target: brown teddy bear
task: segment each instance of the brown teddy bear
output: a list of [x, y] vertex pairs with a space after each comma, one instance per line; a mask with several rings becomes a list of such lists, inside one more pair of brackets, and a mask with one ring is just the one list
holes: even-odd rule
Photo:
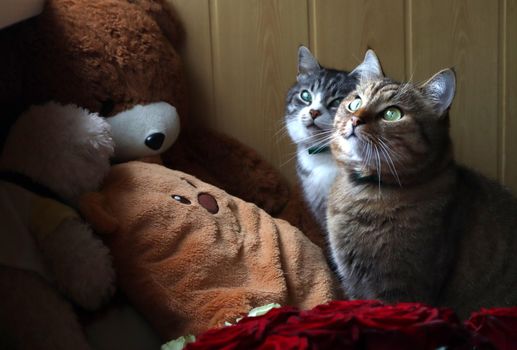
[[[288, 186], [271, 167], [259, 158], [257, 154], [231, 139], [203, 130], [195, 130], [189, 127], [188, 103], [181, 59], [176, 48], [184, 35], [173, 10], [161, 0], [108, 0], [98, 1], [76, 0], [48, 0], [41, 14], [29, 20], [0, 31], [0, 45], [3, 53], [0, 57], [0, 103], [3, 111], [2, 124], [7, 125], [29, 106], [52, 100], [64, 104], [71, 103], [106, 117], [112, 125], [118, 156], [122, 160], [138, 158], [134, 153], [124, 154], [117, 135], [136, 137], [130, 143], [160, 153], [170, 146], [165, 135], [160, 136], [161, 129], [148, 120], [153, 118], [157, 110], [164, 115], [178, 113], [181, 120], [182, 132], [174, 147], [162, 157], [165, 164], [171, 168], [184, 170], [223, 188], [246, 200], [254, 202], [274, 214], [279, 213], [287, 204], [289, 197]], [[126, 114], [133, 114], [131, 123], [116, 122]], [[149, 123], [149, 130], [136, 132], [140, 129], [145, 129]]]
[[113, 256], [119, 286], [159, 332], [165, 341], [186, 334], [197, 334], [214, 326], [221, 326], [226, 322], [233, 322], [253, 308], [271, 303], [309, 308], [336, 298], [333, 279], [322, 251], [297, 229], [285, 221], [273, 218], [255, 205], [237, 198], [188, 174], [168, 169], [160, 165], [138, 162], [129, 162], [113, 166], [100, 192], [85, 195], [81, 201], [81, 212], [103, 237]]
[[166, 166], [189, 173], [247, 201], [253, 202], [274, 216], [284, 218], [298, 227], [316, 243], [325, 245], [323, 236], [303, 203], [301, 193], [290, 189], [286, 181], [254, 151], [231, 138], [203, 129], [194, 128], [189, 124], [188, 101], [182, 64], [176, 48], [183, 38], [182, 28], [173, 9], [161, 0], [47, 0], [42, 13], [38, 16], [0, 31], [0, 47], [3, 53], [0, 57], [0, 103], [2, 107], [1, 130], [3, 134], [20, 113], [31, 105], [53, 100], [63, 104], [71, 103], [106, 117], [112, 128], [119, 160], [135, 159], [139, 156], [161, 153], [171, 145], [176, 134], [169, 135], [163, 120], [179, 114], [182, 130], [178, 140], [161, 157]]

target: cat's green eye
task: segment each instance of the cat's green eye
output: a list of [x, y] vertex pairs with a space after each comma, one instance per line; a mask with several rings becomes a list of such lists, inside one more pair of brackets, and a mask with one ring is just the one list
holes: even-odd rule
[[342, 98], [337, 98], [333, 100], [329, 103], [328, 107], [331, 108], [337, 108], [340, 104], [342, 100]]
[[348, 104], [348, 109], [353, 112], [358, 110], [362, 105], [362, 101], [361, 98], [358, 97], [353, 100], [353, 101]]
[[303, 101], [308, 102], [312, 102], [312, 97], [311, 93], [307, 90], [303, 90], [300, 95], [300, 97]]
[[384, 120], [389, 121], [397, 121], [401, 119], [403, 115], [402, 111], [399, 108], [395, 107], [389, 107], [384, 111], [382, 116]]

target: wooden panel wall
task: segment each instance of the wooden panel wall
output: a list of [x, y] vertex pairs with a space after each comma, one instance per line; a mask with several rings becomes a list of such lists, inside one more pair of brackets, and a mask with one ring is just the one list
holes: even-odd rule
[[500, 92], [502, 104], [501, 113], [502, 126], [501, 141], [502, 180], [507, 184], [517, 193], [517, 1], [513, 0], [509, 0], [504, 5], [501, 12], [501, 21], [500, 30], [502, 39], [500, 43], [501, 67], [501, 81]]
[[294, 179], [294, 148], [282, 127], [285, 94], [296, 78], [297, 48], [300, 44], [308, 45], [324, 66], [350, 70], [361, 61], [367, 47], [373, 48], [380, 58], [387, 75], [400, 80], [424, 81], [443, 67], [455, 67], [458, 80], [457, 92], [451, 113], [451, 128], [458, 160], [507, 184], [517, 193], [517, 22], [517, 0], [488, 1], [484, 0], [263, 0], [169, 0], [178, 11], [186, 28], [187, 38], [183, 51], [190, 83], [193, 114], [197, 121], [231, 135], [255, 149], [290, 179]]

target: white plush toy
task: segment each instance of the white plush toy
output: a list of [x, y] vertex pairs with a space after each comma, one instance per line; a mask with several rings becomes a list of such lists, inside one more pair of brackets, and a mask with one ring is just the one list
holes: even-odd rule
[[[109, 252], [100, 239], [95, 236], [90, 225], [83, 221], [75, 210], [77, 198], [86, 192], [97, 190], [110, 167], [110, 160], [130, 160], [145, 157], [156, 162], [155, 156], [164, 151], [175, 141], [179, 133], [179, 122], [175, 111], [155, 103], [152, 111], [137, 108], [116, 118], [105, 119], [76, 106], [51, 103], [32, 107], [19, 117], [9, 132], [0, 159], [0, 348], [51, 350], [67, 349], [82, 350], [90, 349], [85, 332], [78, 320], [72, 304], [93, 311], [110, 298], [115, 288], [115, 277]], [[101, 349], [112, 349], [115, 342], [127, 350], [155, 347], [157, 339], [130, 306], [119, 309], [108, 309], [104, 319], [97, 320], [87, 328], [88, 340]], [[159, 147], [154, 146], [158, 137]]]
[[[102, 118], [83, 109], [70, 105], [64, 106], [51, 102], [41, 106], [34, 106], [17, 119], [8, 136], [0, 160], [0, 301], [0, 326], [13, 343], [9, 345], [15, 348], [46, 349], [89, 349], [81, 327], [67, 298], [77, 305], [89, 310], [97, 308], [114, 293], [114, 273], [108, 249], [93, 233], [91, 227], [79, 217], [74, 208], [79, 195], [98, 188], [109, 169], [114, 147], [109, 124]], [[23, 338], [23, 344], [17, 343]]]

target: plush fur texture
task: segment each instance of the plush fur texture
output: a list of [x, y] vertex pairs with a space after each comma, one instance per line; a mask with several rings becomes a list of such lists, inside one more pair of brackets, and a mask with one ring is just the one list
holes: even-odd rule
[[253, 204], [245, 202], [188, 174], [171, 170], [159, 165], [137, 162], [130, 162], [113, 167], [100, 193], [85, 195], [81, 206], [82, 212], [103, 236], [113, 255], [120, 287], [166, 340], [190, 333], [196, 334], [213, 326], [221, 326], [226, 321], [233, 322], [252, 308], [274, 302], [308, 308], [335, 298], [333, 278], [321, 250], [313, 244], [298, 230], [284, 221], [273, 218]]
[[[211, 182], [248, 201], [254, 202], [277, 216], [283, 208], [296, 201], [301, 216], [305, 213], [298, 196], [289, 194], [289, 185], [273, 168], [259, 157], [257, 153], [235, 141], [196, 127], [189, 121], [196, 116], [189, 116], [184, 73], [177, 49], [184, 36], [179, 20], [173, 10], [162, 0], [115, 0], [97, 1], [75, 0], [48, 0], [41, 15], [0, 32], [0, 46], [6, 54], [0, 56], [0, 103], [3, 107], [2, 130], [30, 105], [53, 100], [63, 104], [72, 103], [109, 118], [139, 105], [145, 106], [155, 103], [167, 103], [177, 110], [181, 123], [182, 135], [162, 157], [165, 166], [184, 171]], [[210, 153], [213, 158], [206, 156], [204, 152]]]
[[[86, 340], [73, 310], [63, 295], [85, 309], [95, 309], [111, 297], [115, 288], [115, 275], [108, 249], [93, 233], [92, 228], [77, 215], [63, 218], [50, 232], [40, 232], [37, 228], [40, 222], [34, 223], [33, 215], [40, 213], [28, 195], [32, 192], [2, 180], [1, 194], [3, 208], [0, 216], [3, 222], [2, 243], [20, 251], [18, 256], [21, 261], [33, 247], [34, 260], [41, 261], [44, 267], [37, 270], [22, 270], [17, 267], [27, 263], [14, 261], [15, 267], [3, 265], [0, 271], [0, 283], [12, 283], [2, 294], [0, 301], [2, 310], [9, 310], [11, 302], [19, 308], [13, 313], [0, 313], [1, 323], [7, 324], [14, 342], [21, 348], [55, 349], [86, 348]], [[20, 117], [12, 128], [0, 158], [0, 169], [21, 174], [46, 187], [56, 194], [61, 200], [73, 206], [80, 194], [97, 189], [110, 168], [109, 161], [114, 149], [109, 126], [103, 118], [74, 106], [62, 106], [55, 103], [33, 107]], [[51, 219], [45, 205], [42, 214], [37, 216], [44, 223]], [[16, 245], [20, 236], [25, 236], [25, 245]], [[42, 311], [52, 308], [48, 314]], [[35, 331], [30, 336], [23, 335]], [[49, 326], [54, 328], [47, 333]], [[1, 255], [2, 262], [7, 260]], [[20, 192], [13, 192], [13, 188]]]
[[[110, 254], [107, 248], [94, 234], [90, 225], [79, 219], [64, 221], [52, 234], [52, 239], [39, 240], [39, 245], [60, 290], [72, 299], [74, 303], [88, 310], [95, 310], [110, 298], [115, 289], [114, 281], [115, 275], [111, 263]], [[72, 262], [67, 264], [64, 262]]]
[[94, 114], [90, 114], [87, 110], [70, 105], [62, 105], [52, 102], [43, 105], [32, 107], [20, 117], [11, 129], [1, 157], [1, 166], [5, 169], [13, 170], [30, 176], [35, 181], [50, 188], [71, 203], [81, 194], [98, 188], [102, 180], [109, 170], [110, 166], [110, 158], [113, 154], [114, 148], [109, 126], [105, 120]]
[[342, 280], [342, 286], [350, 297], [358, 299], [379, 299], [390, 302], [401, 301], [416, 301], [453, 307], [462, 317], [482, 307], [498, 307], [517, 305], [517, 262], [514, 252], [517, 248], [517, 199], [500, 185], [454, 162], [449, 131], [449, 110], [455, 91], [455, 76], [451, 70], [443, 70], [423, 84], [399, 83], [383, 76], [380, 66], [373, 52], [369, 51], [364, 59], [367, 64], [357, 88], [343, 102], [336, 115], [332, 152], [341, 169], [330, 195], [328, 213], [328, 227], [332, 253]]

